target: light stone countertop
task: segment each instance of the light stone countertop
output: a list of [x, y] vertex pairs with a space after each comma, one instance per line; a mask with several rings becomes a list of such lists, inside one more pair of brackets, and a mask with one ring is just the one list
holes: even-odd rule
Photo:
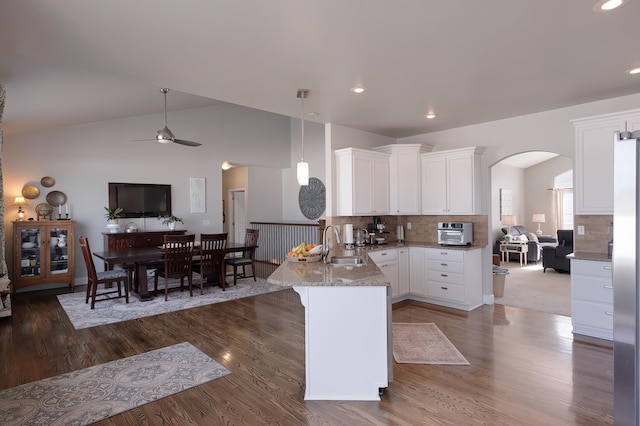
[[610, 262], [613, 260], [607, 254], [591, 252], [578, 251], [567, 255], [567, 258], [572, 259], [588, 260], [595, 261], [603, 261]]
[[395, 242], [382, 245], [368, 246], [347, 251], [342, 245], [338, 248], [331, 248], [329, 255], [329, 260], [334, 256], [360, 256], [364, 258], [366, 265], [356, 266], [336, 266], [329, 263], [325, 264], [321, 261], [315, 262], [293, 262], [285, 261], [269, 276], [268, 283], [284, 286], [389, 286], [390, 282], [370, 258], [367, 253], [371, 251], [382, 250], [413, 246], [443, 248], [457, 250], [469, 250], [482, 248], [478, 246], [443, 246], [435, 244], [426, 244], [414, 242], [399, 243]]

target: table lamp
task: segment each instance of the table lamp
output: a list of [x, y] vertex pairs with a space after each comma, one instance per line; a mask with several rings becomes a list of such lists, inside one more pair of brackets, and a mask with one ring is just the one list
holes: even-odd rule
[[18, 221], [24, 221], [24, 211], [22, 210], [22, 206], [26, 206], [28, 205], [26, 201], [23, 196], [17, 196], [19, 197], [15, 197], [15, 201], [12, 205], [13, 207], [17, 207], [19, 208], [18, 213]]
[[517, 224], [515, 215], [503, 215], [502, 217], [502, 221], [501, 221], [503, 225], [507, 225], [507, 233], [505, 237], [506, 242], [511, 240], [510, 227]]
[[532, 220], [534, 223], [538, 223], [538, 228], [536, 232], [534, 232], [538, 235], [542, 235], [542, 231], [540, 225], [541, 223], [545, 223], [546, 222], [545, 218], [545, 214], [541, 214], [537, 213], [539, 214], [533, 214], [533, 216]]

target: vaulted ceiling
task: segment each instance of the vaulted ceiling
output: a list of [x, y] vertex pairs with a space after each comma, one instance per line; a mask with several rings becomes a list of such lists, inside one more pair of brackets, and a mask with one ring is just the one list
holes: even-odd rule
[[[402, 137], [495, 120], [640, 92], [640, 75], [630, 76], [624, 71], [640, 65], [640, 44], [634, 30], [640, 16], [640, 0], [633, 0], [616, 11], [595, 13], [592, 0], [541, 1], [465, 0], [451, 1], [407, 0], [399, 1], [377, 0], [185, 0], [181, 1], [131, 0], [88, 1], [84, 0], [24, 0], [0, 2], [0, 82], [6, 86], [7, 98], [3, 128], [6, 134], [39, 127], [78, 123], [161, 112], [163, 105], [159, 87], [170, 87], [169, 109], [191, 108], [226, 102], [299, 118], [302, 109], [295, 93], [301, 88], [311, 90], [304, 109], [313, 114], [305, 119], [323, 123], [330, 122], [392, 137]], [[349, 90], [357, 84], [369, 89], [358, 96]], [[434, 111], [436, 118], [429, 120], [423, 116]]]

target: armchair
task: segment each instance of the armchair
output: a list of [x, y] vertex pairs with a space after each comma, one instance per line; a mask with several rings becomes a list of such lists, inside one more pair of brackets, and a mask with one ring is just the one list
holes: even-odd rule
[[573, 230], [557, 230], [558, 244], [556, 247], [544, 247], [542, 254], [543, 272], [546, 272], [546, 268], [552, 268], [559, 272], [570, 272], [570, 260], [566, 256], [573, 252]]

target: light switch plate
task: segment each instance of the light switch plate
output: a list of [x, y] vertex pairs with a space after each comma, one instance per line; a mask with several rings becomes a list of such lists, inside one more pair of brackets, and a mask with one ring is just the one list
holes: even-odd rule
[[579, 225], [578, 228], [578, 235], [584, 235], [585, 233], [585, 227], [581, 225]]

